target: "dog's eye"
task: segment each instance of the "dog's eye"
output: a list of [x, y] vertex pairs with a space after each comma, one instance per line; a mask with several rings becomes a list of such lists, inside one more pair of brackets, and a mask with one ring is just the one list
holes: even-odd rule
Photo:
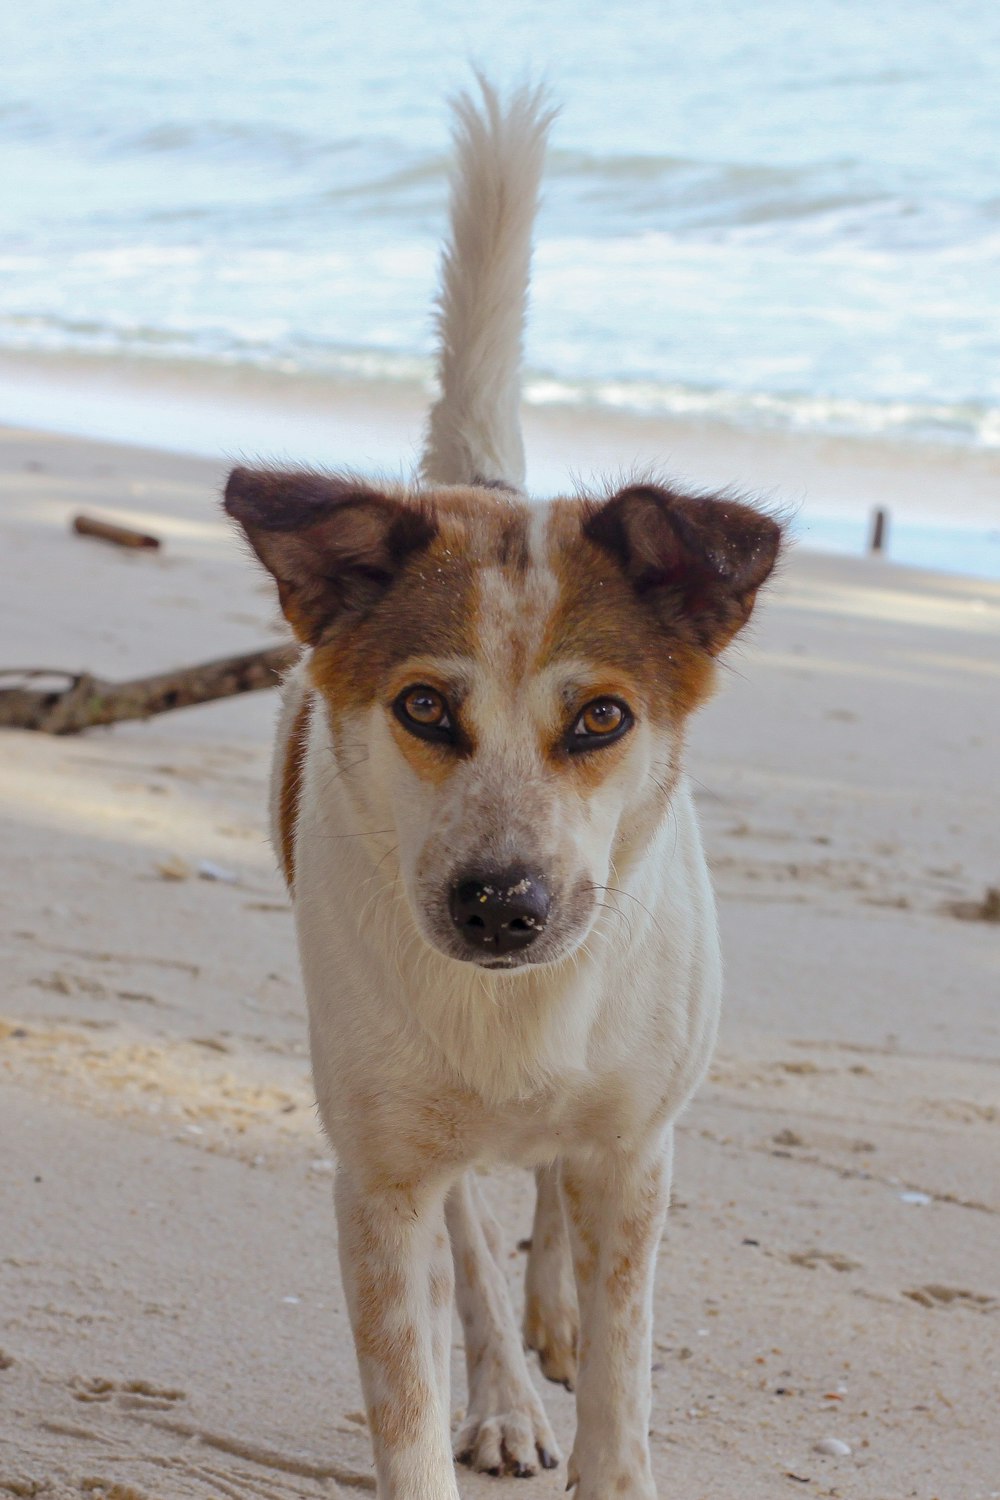
[[614, 742], [630, 729], [634, 720], [628, 706], [617, 699], [607, 697], [596, 699], [586, 705], [580, 713], [570, 734], [568, 747], [571, 752], [592, 749]]
[[400, 723], [411, 733], [420, 738], [449, 743], [454, 741], [454, 732], [446, 701], [438, 691], [426, 685], [416, 685], [404, 689], [393, 702], [393, 712]]

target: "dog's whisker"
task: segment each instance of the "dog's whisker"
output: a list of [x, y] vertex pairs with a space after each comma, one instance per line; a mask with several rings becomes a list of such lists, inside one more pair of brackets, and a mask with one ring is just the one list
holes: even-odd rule
[[[397, 872], [392, 881], [379, 884], [367, 899], [358, 916], [358, 927], [362, 927], [368, 910], [381, 898], [393, 892], [396, 885], [399, 880], [401, 872]], [[363, 885], [362, 890], [376, 880], [380, 868], [385, 859], [395, 852], [397, 845], [385, 852]]]
[[642, 909], [650, 919], [657, 930], [663, 930], [653, 911], [631, 892], [620, 886], [609, 887], [605, 885], [594, 884], [589, 889], [603, 891], [610, 896], [619, 897], [624, 897], [632, 901]]
[[396, 830], [392, 828], [384, 828], [386, 829], [368, 830], [338, 834], [319, 834], [318, 837], [327, 842], [337, 841], [342, 839], [369, 838], [393, 834]]
[[330, 767], [325, 768], [321, 771], [320, 776], [324, 786], [328, 786], [359, 766], [366, 764], [369, 758], [367, 753], [344, 765], [336, 761], [337, 769], [333, 775], [329, 775]]
[[[602, 910], [608, 911], [619, 918], [625, 927], [629, 943], [632, 943], [632, 927], [626, 915], [618, 908], [607, 902], [597, 902], [596, 905]], [[611, 936], [605, 933], [599, 928], [596, 925], [593, 931], [604, 938]]]

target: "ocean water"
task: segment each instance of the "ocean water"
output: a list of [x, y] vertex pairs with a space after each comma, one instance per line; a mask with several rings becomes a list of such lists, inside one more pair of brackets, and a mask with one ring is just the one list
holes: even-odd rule
[[563, 108], [555, 129], [539, 232], [527, 356], [529, 401], [627, 409], [740, 424], [1000, 448], [1000, 4], [987, 0], [703, 0], [696, 6], [668, 0], [489, 0], [474, 7], [452, 0], [211, 0], [171, 0], [6, 0], [0, 27], [0, 356], [69, 354], [268, 369], [276, 375], [426, 381], [431, 367], [430, 305], [446, 202], [447, 93], [468, 82], [470, 58], [504, 81], [544, 75]]

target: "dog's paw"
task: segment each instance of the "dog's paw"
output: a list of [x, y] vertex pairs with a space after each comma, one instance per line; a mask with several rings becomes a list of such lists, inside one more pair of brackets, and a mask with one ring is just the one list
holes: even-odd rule
[[580, 1452], [575, 1444], [568, 1463], [567, 1491], [573, 1491], [572, 1500], [605, 1500], [608, 1495], [621, 1496], [625, 1500], [657, 1500], [656, 1488], [647, 1459], [636, 1468], [626, 1464], [615, 1465], [607, 1452], [598, 1451], [591, 1456]]
[[550, 1380], [563, 1386], [569, 1391], [574, 1391], [577, 1374], [578, 1317], [576, 1306], [565, 1302], [548, 1303], [541, 1296], [529, 1294], [526, 1299], [523, 1333], [526, 1346], [537, 1353], [543, 1374]]
[[552, 1469], [558, 1465], [561, 1455], [540, 1403], [527, 1401], [517, 1408], [481, 1416], [472, 1410], [460, 1430], [455, 1445], [455, 1455], [458, 1461], [477, 1471], [495, 1476], [510, 1475], [520, 1478], [533, 1477], [541, 1468]]

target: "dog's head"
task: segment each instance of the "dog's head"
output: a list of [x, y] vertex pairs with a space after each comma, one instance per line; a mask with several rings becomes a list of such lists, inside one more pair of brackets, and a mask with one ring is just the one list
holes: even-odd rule
[[632, 859], [663, 819], [676, 776], [685, 719], [710, 691], [715, 658], [746, 621], [780, 548], [780, 526], [768, 515], [730, 499], [690, 497], [653, 484], [634, 484], [603, 500], [560, 500], [539, 507], [506, 490], [453, 487], [418, 492], [314, 473], [235, 470], [227, 484], [225, 505], [276, 580], [285, 617], [311, 651], [310, 676], [326, 707], [336, 754], [364, 812], [394, 832], [409, 909], [426, 942], [453, 959], [504, 969], [559, 960], [586, 939], [616, 865]]

